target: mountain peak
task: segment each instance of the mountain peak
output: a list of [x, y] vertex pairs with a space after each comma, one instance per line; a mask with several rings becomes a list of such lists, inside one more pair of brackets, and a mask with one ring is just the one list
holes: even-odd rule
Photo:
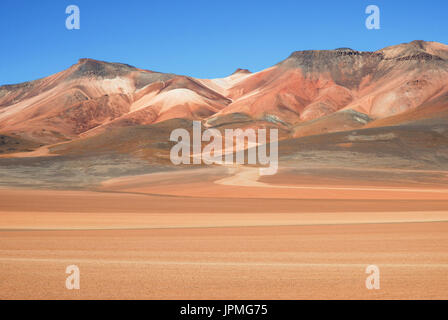
[[74, 65], [75, 69], [70, 78], [92, 77], [107, 78], [113, 78], [118, 76], [122, 76], [130, 72], [138, 70], [135, 67], [127, 64], [119, 63], [112, 63], [93, 59], [89, 58], [81, 58], [75, 66]]
[[240, 74], [240, 73], [242, 74], [246, 74], [253, 73], [247, 69], [246, 69], [239, 68], [235, 70], [231, 75]]
[[340, 47], [342, 48], [337, 48], [333, 50], [336, 51], [349, 52], [353, 52], [357, 51], [347, 47]]
[[376, 52], [383, 54], [386, 59], [399, 59], [403, 60], [408, 59], [433, 60], [446, 60], [448, 57], [448, 46], [440, 43], [420, 40], [415, 40], [408, 43], [404, 43], [397, 45], [387, 47]]
[[81, 58], [79, 59], [77, 64], [93, 63], [99, 63], [103, 61], [101, 61], [89, 58]]

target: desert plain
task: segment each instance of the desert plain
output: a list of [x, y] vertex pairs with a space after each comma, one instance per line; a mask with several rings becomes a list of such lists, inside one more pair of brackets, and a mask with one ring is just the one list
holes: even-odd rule
[[[333, 180], [326, 177], [301, 175], [293, 171], [282, 170], [275, 176], [259, 177], [257, 168], [239, 167], [219, 167], [153, 173], [107, 180], [92, 190], [57, 190], [25, 188], [4, 188], [0, 190], [0, 299], [446, 299], [448, 290], [448, 189], [443, 183], [392, 183], [384, 181], [349, 180], [336, 175]], [[75, 264], [80, 268], [80, 290], [66, 290], [66, 266]], [[366, 289], [366, 268], [371, 264], [380, 268], [380, 290]]]

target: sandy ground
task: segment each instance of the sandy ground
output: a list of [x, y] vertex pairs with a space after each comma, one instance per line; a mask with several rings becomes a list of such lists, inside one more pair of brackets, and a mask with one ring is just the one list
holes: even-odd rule
[[[314, 183], [285, 185], [259, 181], [250, 169], [236, 170], [230, 176], [220, 169], [215, 171], [175, 172], [117, 179], [106, 182], [99, 191], [68, 191], [0, 189], [0, 299], [34, 298], [55, 299], [103, 298], [108, 299], [288, 299], [448, 299], [448, 198], [445, 189], [433, 185], [424, 187], [387, 185], [357, 186], [351, 181], [335, 185]], [[81, 269], [81, 290], [65, 289], [65, 268], [73, 263]], [[373, 264], [380, 268], [381, 289], [366, 290], [366, 267]]]
[[50, 154], [49, 150], [49, 146], [43, 146], [41, 147], [36, 149], [36, 150], [28, 152], [21, 152], [5, 154], [0, 154], [0, 158], [20, 158], [35, 157], [54, 156], [56, 156], [54, 154]]

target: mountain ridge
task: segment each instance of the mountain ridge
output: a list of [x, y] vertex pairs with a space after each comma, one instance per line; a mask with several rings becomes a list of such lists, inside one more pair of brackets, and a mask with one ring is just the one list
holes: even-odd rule
[[[291, 137], [354, 129], [391, 117], [405, 121], [407, 113], [420, 107], [430, 110], [439, 110], [448, 104], [448, 46], [440, 43], [417, 40], [411, 42], [388, 47], [375, 51], [358, 51], [348, 48], [296, 51], [272, 67], [253, 73], [246, 69], [238, 69], [228, 77], [213, 79], [203, 79], [142, 69], [123, 63], [111, 63], [84, 57], [67, 69], [47, 77], [18, 84], [0, 86], [0, 133], [15, 136], [39, 143], [50, 144], [95, 135], [109, 128], [154, 124], [172, 119], [200, 120], [208, 127], [225, 124], [239, 123], [241, 118], [255, 126], [273, 124], [290, 131]], [[424, 116], [437, 117], [437, 112], [433, 112]], [[430, 109], [433, 104], [440, 107]], [[344, 111], [354, 112], [338, 114]]]

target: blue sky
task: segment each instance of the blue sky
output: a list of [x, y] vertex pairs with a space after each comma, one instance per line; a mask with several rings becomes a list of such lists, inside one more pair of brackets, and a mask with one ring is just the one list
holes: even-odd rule
[[[343, 1], [255, 0], [182, 0], [161, 1], [145, 0], [110, 1], [90, 0], [42, 0], [38, 1], [0, 0], [0, 39], [2, 46], [0, 52], [0, 84], [15, 83], [36, 79], [58, 72], [77, 62], [79, 58], [85, 57], [114, 62], [122, 62], [146, 69], [209, 78], [226, 76], [239, 67], [257, 71], [268, 67], [284, 59], [293, 51], [308, 49], [333, 49], [339, 47], [349, 47], [359, 50], [376, 50], [386, 46], [419, 39], [448, 43], [448, 0], [409, 1], [395, 0], [349, 0]], [[365, 8], [370, 4], [377, 5], [381, 11], [381, 30], [368, 30], [365, 26]], [[80, 7], [81, 30], [67, 30], [65, 26], [66, 14], [65, 9], [70, 3]]]

